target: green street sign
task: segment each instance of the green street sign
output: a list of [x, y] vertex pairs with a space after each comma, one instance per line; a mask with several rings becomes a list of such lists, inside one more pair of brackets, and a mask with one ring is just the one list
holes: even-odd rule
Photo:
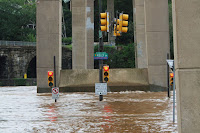
[[99, 59], [108, 59], [108, 53], [104, 52], [98, 52], [94, 53], [94, 59], [98, 60]]

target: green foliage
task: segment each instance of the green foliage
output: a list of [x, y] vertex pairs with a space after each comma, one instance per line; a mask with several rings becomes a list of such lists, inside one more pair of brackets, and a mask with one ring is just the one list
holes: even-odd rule
[[65, 23], [66, 31], [66, 36], [68, 37], [72, 37], [72, 13], [69, 9], [70, 7], [69, 2], [65, 3], [64, 1], [63, 4], [63, 10]]
[[[135, 66], [135, 57], [134, 44], [129, 44], [126, 46], [119, 46], [118, 49], [112, 46], [106, 46], [104, 47], [104, 51], [108, 53], [108, 60], [104, 60], [104, 64], [108, 64], [110, 67], [111, 68], [134, 68]], [[98, 60], [95, 60], [95, 68], [98, 68]], [[98, 46], [95, 46], [94, 52], [98, 52]]]
[[64, 45], [64, 47], [69, 48], [67, 49], [72, 50], [72, 45]]
[[16, 86], [26, 86], [26, 79], [20, 78], [16, 78], [14, 79], [15, 85]]
[[0, 3], [0, 25], [0, 40], [16, 40], [23, 41], [30, 37], [30, 33], [31, 34], [35, 35], [35, 29], [31, 28], [28, 28], [27, 25], [31, 24], [35, 24], [36, 20], [36, 5], [34, 2], [31, 4], [24, 4], [27, 2], [24, 0], [1, 0]]
[[72, 37], [68, 37], [66, 38], [62, 38], [62, 42], [66, 45], [72, 44]]
[[29, 33], [26, 38], [25, 41], [32, 42], [36, 42], [36, 35], [35, 35], [31, 33]]

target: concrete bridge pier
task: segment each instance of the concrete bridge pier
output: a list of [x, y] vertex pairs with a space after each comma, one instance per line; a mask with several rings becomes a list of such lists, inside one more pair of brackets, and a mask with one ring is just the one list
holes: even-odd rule
[[94, 0], [72, 0], [72, 69], [93, 69], [94, 67], [94, 22]]
[[62, 11], [61, 13], [62, 5], [62, 1], [60, 0], [38, 0], [37, 3], [37, 32], [37, 45], [36, 49], [37, 57], [37, 92], [51, 92], [51, 89], [48, 87], [47, 72], [51, 70], [53, 71], [54, 69], [54, 64], [53, 57], [56, 56], [56, 76], [57, 80], [56, 85], [57, 87], [59, 85], [59, 81], [61, 66], [61, 35], [62, 25], [61, 21]]
[[134, 42], [135, 40], [136, 46], [136, 57], [137, 59], [136, 64], [137, 68], [147, 68], [147, 49], [145, 35], [145, 24], [144, 7], [144, 0], [133, 0], [133, 2], [134, 10], [133, 8], [134, 13], [134, 17], [135, 33], [135, 37], [136, 35]]
[[200, 106], [200, 59], [200, 40], [199, 36], [200, 32], [200, 25], [199, 27], [200, 19], [199, 20], [200, 0], [173, 0], [173, 11], [174, 45], [175, 65], [176, 73], [177, 105], [178, 105], [177, 109], [178, 117], [178, 133], [199, 133], [200, 131], [200, 112], [199, 114]]
[[145, 37], [147, 49], [147, 61], [149, 80], [149, 84], [152, 85], [152, 88], [158, 90], [166, 90], [167, 84], [167, 61], [166, 63], [167, 56], [167, 52], [168, 54], [170, 50], [169, 39], [169, 25], [168, 4], [168, 0], [145, 0], [144, 6], [145, 18]]

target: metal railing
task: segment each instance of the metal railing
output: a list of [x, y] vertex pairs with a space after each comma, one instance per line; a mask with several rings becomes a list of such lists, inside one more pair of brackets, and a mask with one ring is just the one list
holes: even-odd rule
[[[36, 42], [31, 42], [17, 41], [6, 41], [0, 40], [0, 46], [36, 46]], [[65, 43], [62, 43], [62, 45], [68, 45], [70, 44]]]
[[17, 41], [2, 41], [1, 39], [0, 44], [0, 46], [36, 46], [36, 42], [31, 42]]

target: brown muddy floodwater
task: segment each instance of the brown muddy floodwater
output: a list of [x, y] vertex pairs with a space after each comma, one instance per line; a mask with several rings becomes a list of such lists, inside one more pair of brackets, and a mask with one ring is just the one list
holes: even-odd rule
[[55, 103], [50, 94], [45, 93], [41, 94], [37, 94], [35, 85], [34, 87], [0, 87], [0, 133], [25, 133], [23, 132], [40, 133], [69, 133], [73, 132], [78, 133], [86, 132], [91, 133], [103, 132], [107, 133], [111, 132], [122, 133], [126, 132], [129, 133], [152, 133], [163, 132], [161, 133], [170, 132], [177, 132], [177, 122], [173, 123], [173, 118], [172, 114], [173, 110], [172, 96], [169, 100], [167, 97], [167, 92], [144, 92], [140, 91], [130, 92], [112, 92], [105, 96], [103, 101], [100, 102], [98, 97], [93, 93], [61, 93], [57, 103]]

